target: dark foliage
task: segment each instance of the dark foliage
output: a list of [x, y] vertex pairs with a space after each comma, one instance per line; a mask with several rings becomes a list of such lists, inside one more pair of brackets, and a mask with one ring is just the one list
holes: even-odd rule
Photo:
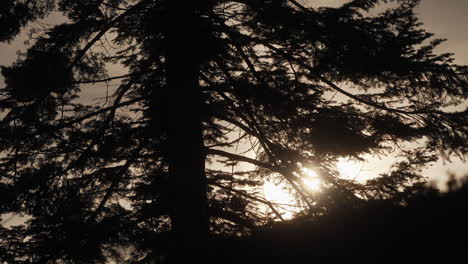
[[440, 193], [437, 189], [426, 188], [411, 199], [404, 205], [396, 204], [391, 201], [371, 201], [361, 208], [340, 208], [333, 213], [313, 220], [305, 218], [281, 223], [276, 223], [261, 229], [248, 238], [240, 239], [221, 239], [213, 241], [214, 256], [206, 256], [215, 263], [220, 259], [224, 259], [223, 263], [252, 263], [260, 261], [265, 261], [269, 263], [295, 263], [331, 261], [336, 261], [351, 257], [359, 257], [359, 261], [376, 260], [386, 256], [390, 259], [411, 259], [416, 258], [420, 261], [436, 258], [453, 259], [465, 256], [466, 251], [462, 242], [468, 235], [467, 217], [468, 185], [465, 180], [461, 186], [452, 188], [448, 193]]
[[52, 0], [37, 0], [25, 1], [9, 0], [5, 0], [0, 3], [0, 41], [8, 41], [14, 38], [25, 25], [29, 22], [45, 16], [53, 9], [54, 1]]
[[[304, 238], [322, 225], [332, 226], [340, 209], [364, 210], [363, 217], [374, 218], [363, 209], [373, 201], [378, 203], [410, 204], [424, 189], [425, 178], [419, 173], [420, 169], [440, 156], [467, 155], [467, 111], [449, 112], [446, 107], [459, 107], [468, 97], [467, 67], [454, 64], [450, 54], [435, 54], [434, 49], [442, 42], [421, 28], [413, 11], [418, 0], [393, 1], [396, 5], [379, 14], [369, 15], [374, 6], [389, 1], [353, 0], [338, 8], [307, 8], [292, 0], [222, 0], [190, 1], [183, 4], [170, 0], [63, 0], [9, 1], [0, 3], [0, 41], [9, 41], [27, 24], [57, 10], [67, 18], [63, 22], [36, 30], [29, 49], [12, 66], [1, 66], [6, 85], [0, 91], [0, 214], [15, 213], [31, 217], [24, 226], [0, 230], [0, 261], [12, 263], [103, 263], [107, 258], [119, 262], [142, 262], [160, 254], [187, 255], [216, 250], [216, 245], [208, 244], [208, 237], [241, 236], [250, 234], [258, 228], [282, 219], [278, 204], [269, 203], [260, 192], [265, 179], [285, 183], [298, 200], [296, 216], [314, 220], [304, 228]], [[394, 149], [401, 149], [393, 154], [399, 159], [390, 171], [364, 183], [340, 178], [335, 163], [342, 157], [362, 158], [366, 154], [388, 154]], [[309, 192], [303, 182], [305, 168], [316, 170], [322, 183], [320, 196]], [[107, 69], [121, 65], [126, 73], [110, 77]], [[373, 229], [362, 225], [354, 228], [368, 233], [370, 242], [373, 238]], [[416, 210], [398, 209], [398, 220]], [[383, 232], [383, 216], [376, 224], [375, 235]], [[283, 252], [297, 242], [285, 243]], [[400, 228], [408, 231], [416, 221]], [[333, 238], [329, 244], [341, 245]]]

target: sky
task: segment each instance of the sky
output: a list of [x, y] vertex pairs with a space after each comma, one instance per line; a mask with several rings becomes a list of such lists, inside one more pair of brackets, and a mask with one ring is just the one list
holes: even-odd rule
[[[420, 4], [416, 9], [416, 13], [423, 24], [424, 22], [423, 28], [427, 29], [430, 32], [435, 33], [435, 37], [448, 39], [446, 43], [442, 44], [438, 51], [443, 52], [451, 52], [455, 53], [455, 63], [462, 64], [468, 64], [468, 34], [466, 28], [468, 25], [468, 0], [421, 0]], [[347, 0], [301, 0], [300, 2], [309, 6], [326, 6], [335, 7], [347, 2]]]
[[[468, 0], [422, 0], [420, 6], [415, 10], [422, 23], [424, 23], [423, 27], [430, 32], [434, 33], [436, 38], [444, 38], [449, 39], [436, 50], [442, 53], [447, 52], [451, 52], [455, 53], [455, 63], [468, 65], [468, 35], [467, 31], [468, 23]], [[432, 182], [442, 189], [447, 178], [447, 173], [450, 172], [458, 176], [468, 175], [468, 164], [454, 157], [451, 162], [447, 161], [439, 161], [423, 172]], [[0, 65], [9, 65], [16, 60], [16, 52], [25, 48], [24, 42], [27, 35], [23, 33], [10, 43], [0, 43]], [[359, 164], [362, 174], [369, 173], [375, 173], [378, 169], [383, 170], [389, 167], [390, 161], [384, 157], [374, 157], [364, 164]], [[319, 6], [337, 6], [347, 1], [345, 0], [301, 0], [300, 2], [306, 5]], [[116, 67], [110, 75], [117, 75], [122, 74], [122, 68]], [[53, 23], [56, 17], [46, 19], [45, 22]], [[3, 78], [0, 73], [0, 86], [3, 86]], [[89, 93], [90, 98], [96, 96]]]
[[[427, 30], [435, 34], [435, 37], [448, 39], [436, 51], [443, 53], [448, 52], [454, 53], [455, 63], [464, 65], [468, 65], [468, 35], [467, 31], [468, 23], [468, 0], [422, 0], [420, 6], [416, 9], [416, 13]], [[451, 172], [459, 176], [468, 175], [468, 164], [458, 159], [453, 159], [452, 163], [439, 162], [430, 168], [426, 170], [431, 179], [439, 182], [438, 186], [442, 188], [447, 171]]]
[[[435, 34], [435, 38], [447, 39], [447, 41], [441, 44], [436, 50], [436, 52], [443, 53], [454, 53], [455, 64], [468, 65], [468, 35], [467, 31], [468, 23], [468, 0], [421, 0], [421, 4], [415, 10], [416, 14], [427, 31]], [[448, 173], [452, 173], [458, 177], [468, 176], [468, 164], [458, 158], [454, 157], [449, 161], [439, 161], [423, 171], [423, 174], [429, 177], [429, 181], [444, 191]], [[388, 158], [382, 157], [369, 158], [369, 162], [359, 165], [363, 168], [361, 174], [364, 178], [365, 176], [379, 170], [383, 171], [389, 168], [390, 163]], [[320, 6], [326, 6], [335, 7], [347, 2], [347, 0], [300, 0], [302, 4], [315, 7]], [[468, 105], [464, 105], [460, 109], [465, 109]]]

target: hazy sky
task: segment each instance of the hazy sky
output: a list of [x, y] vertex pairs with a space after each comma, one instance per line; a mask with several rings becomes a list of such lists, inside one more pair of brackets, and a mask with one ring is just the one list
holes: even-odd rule
[[[454, 53], [455, 63], [459, 64], [468, 65], [468, 0], [421, 0], [421, 3], [415, 11], [423, 25], [422, 27], [428, 31], [435, 34], [435, 38], [448, 39], [435, 50], [438, 52], [443, 53], [447, 52]], [[428, 176], [430, 180], [435, 182], [439, 188], [444, 189], [448, 171], [458, 176], [468, 175], [468, 164], [457, 158], [453, 158], [450, 162], [440, 161], [424, 171], [424, 175]], [[363, 166], [362, 176], [366, 177], [376, 171], [385, 171], [391, 162], [384, 157], [376, 157]], [[301, 3], [311, 6], [338, 6], [349, 1], [345, 0], [300, 0]]]
[[468, 0], [423, 0], [417, 11], [417, 13], [426, 28], [431, 32], [436, 34], [436, 37], [449, 39], [443, 44], [439, 50], [442, 52], [446, 52], [450, 51], [455, 53], [455, 62], [459, 64], [468, 64], [468, 5]]
[[[420, 5], [416, 11], [424, 26], [429, 32], [435, 33], [437, 38], [445, 38], [449, 40], [443, 44], [436, 50], [440, 52], [451, 52], [455, 53], [455, 62], [459, 64], [468, 64], [468, 54], [467, 50], [468, 44], [468, 29], [468, 0], [422, 0]], [[432, 179], [441, 178], [446, 175], [447, 169], [459, 175], [468, 174], [468, 165], [454, 158], [454, 162], [443, 165], [442, 162], [430, 168], [427, 173]], [[12, 63], [16, 57], [16, 51], [20, 49], [24, 49], [25, 34], [21, 34], [19, 37], [9, 44], [4, 43], [0, 44], [0, 65], [7, 65]], [[348, 1], [344, 0], [300, 0], [303, 4], [336, 6]], [[373, 170], [373, 168], [381, 168], [390, 161], [386, 160], [380, 160], [376, 159], [368, 166], [368, 170]], [[0, 74], [0, 85], [3, 86], [3, 78]], [[46, 22], [53, 22], [53, 19], [47, 19]], [[120, 73], [111, 73], [111, 75], [118, 75]], [[86, 97], [92, 97], [88, 93]]]
[[[468, 0], [422, 0], [420, 5], [416, 11], [425, 28], [430, 32], [434, 33], [436, 38], [445, 38], [448, 40], [440, 46], [436, 51], [443, 52], [454, 52], [455, 63], [460, 64], [468, 65], [468, 8]], [[454, 158], [452, 165], [449, 163], [442, 167], [443, 162], [439, 162], [439, 164], [434, 166], [428, 170], [432, 178], [440, 177], [446, 174], [447, 169], [461, 176], [468, 175], [468, 164]]]
[[[455, 62], [459, 64], [468, 64], [468, 0], [421, 0], [421, 3], [416, 10], [416, 12], [424, 26], [428, 31], [436, 34], [435, 37], [448, 39], [449, 40], [440, 47], [437, 51], [446, 52], [450, 51], [455, 53]], [[317, 6], [337, 6], [349, 1], [345, 0], [302, 0], [298, 2], [310, 5]]]

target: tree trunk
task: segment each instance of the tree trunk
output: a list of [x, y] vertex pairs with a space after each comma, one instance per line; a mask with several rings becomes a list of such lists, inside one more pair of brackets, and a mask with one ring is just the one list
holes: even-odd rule
[[207, 215], [205, 161], [201, 120], [201, 93], [199, 83], [200, 60], [195, 43], [199, 42], [199, 25], [195, 5], [192, 1], [181, 3], [177, 1], [168, 1], [169, 29], [167, 33], [167, 43], [166, 66], [167, 88], [165, 92], [167, 112], [166, 127], [168, 142], [169, 174], [172, 187], [172, 199], [173, 205], [171, 219], [174, 242], [170, 253], [172, 257], [201, 255], [207, 238], [208, 230], [208, 220]]

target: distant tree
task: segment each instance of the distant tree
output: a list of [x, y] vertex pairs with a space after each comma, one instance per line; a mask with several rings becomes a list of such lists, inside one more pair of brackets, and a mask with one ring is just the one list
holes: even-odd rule
[[[286, 182], [299, 200], [299, 215], [315, 217], [328, 213], [338, 206], [360, 207], [368, 200], [387, 199], [403, 204], [425, 182], [417, 170], [440, 155], [465, 155], [468, 131], [466, 111], [450, 112], [445, 110], [461, 104], [467, 97], [467, 67], [452, 64], [451, 54], [435, 55], [432, 50], [443, 40], [426, 41], [433, 36], [421, 28], [413, 10], [419, 1], [400, 1], [375, 16], [368, 12], [383, 0], [353, 0], [338, 8], [308, 8], [293, 0], [186, 1], [134, 0], [20, 0], [2, 2], [0, 18], [9, 23], [0, 40], [10, 40], [29, 22], [57, 11], [66, 17], [62, 23], [33, 31], [34, 42], [13, 65], [1, 67], [6, 86], [1, 89], [0, 160], [0, 213], [21, 213], [32, 217], [24, 227], [0, 230], [0, 260], [8, 262], [40, 263], [103, 262], [107, 257], [123, 262], [120, 248], [129, 248], [134, 262], [163, 250], [208, 254], [207, 238], [216, 235], [238, 235], [282, 217], [276, 205], [269, 202], [258, 192], [266, 178]], [[358, 157], [370, 153], [390, 153], [393, 148], [400, 148], [400, 162], [389, 172], [365, 183], [340, 178], [334, 167], [339, 157]], [[323, 187], [320, 195], [309, 194], [301, 180], [304, 168], [312, 168], [320, 175]], [[254, 166], [252, 170], [229, 171], [216, 165], [219, 161], [227, 166], [245, 162]], [[108, 68], [114, 64], [122, 65], [128, 72], [121, 76], [108, 76]], [[97, 89], [107, 89], [107, 95], [98, 102], [85, 99]], [[250, 146], [248, 152], [238, 153], [234, 150], [238, 144]], [[404, 148], [404, 143], [419, 142], [418, 147]], [[259, 209], [270, 208], [271, 214], [263, 215]], [[117, 87], [98, 85], [116, 83]]]

